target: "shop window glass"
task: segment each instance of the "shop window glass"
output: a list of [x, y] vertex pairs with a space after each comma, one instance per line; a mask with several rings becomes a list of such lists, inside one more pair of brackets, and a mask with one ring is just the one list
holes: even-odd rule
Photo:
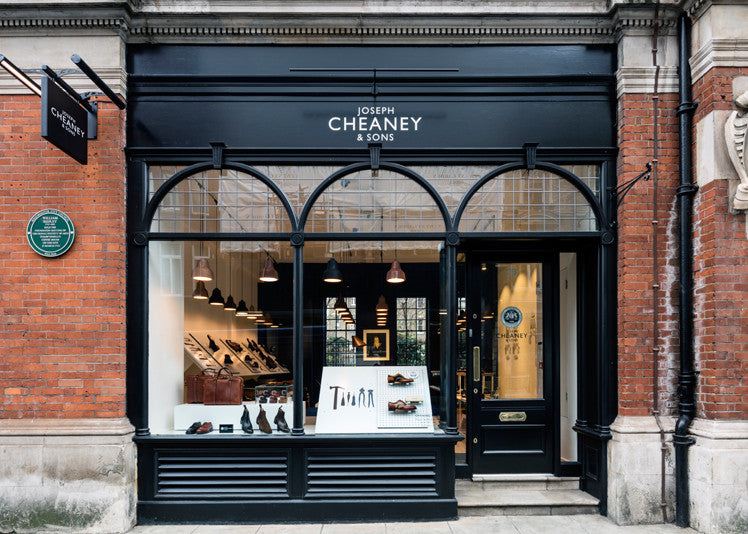
[[[217, 370], [223, 367], [243, 382], [240, 402], [248, 406], [257, 433], [256, 418], [262, 403], [271, 423], [280, 405], [288, 423], [292, 424], [294, 394], [292, 386], [292, 251], [289, 244], [281, 242], [212, 242], [152, 241], [149, 245], [149, 422], [152, 432], [157, 434], [184, 433], [194, 421], [211, 421], [217, 433], [219, 423], [233, 424], [235, 432], [241, 432], [240, 423], [243, 407], [239, 405], [210, 405], [191, 397], [186, 383], [204, 370]], [[192, 278], [199, 259], [207, 260], [213, 278], [200, 284]], [[264, 282], [259, 280], [268, 262], [277, 274], [277, 282]], [[240, 308], [235, 310], [228, 304], [229, 297]], [[213, 305], [218, 294], [219, 289], [221, 303]], [[197, 299], [202, 290], [205, 298]]]
[[309, 215], [305, 230], [309, 232], [322, 233], [337, 233], [440, 232], [446, 230], [442, 216], [434, 200], [418, 183], [402, 175], [384, 170], [378, 170], [376, 177], [372, 171], [357, 172], [336, 181], [325, 190], [316, 201]]
[[[599, 228], [593, 211], [587, 201], [579, 191], [567, 181], [553, 174], [539, 170], [525, 170], [513, 171], [497, 176], [482, 186], [470, 200], [460, 220], [459, 231], [464, 232], [573, 232], [595, 231]], [[587, 177], [587, 185], [599, 183]]]
[[352, 317], [349, 322], [341, 312], [335, 308], [339, 298], [327, 297], [325, 301], [325, 365], [330, 366], [356, 365], [356, 353], [353, 344], [353, 337], [355, 333], [356, 303], [356, 296], [342, 299]]
[[[151, 232], [208, 232], [275, 233], [288, 232], [292, 229], [289, 217], [280, 200], [270, 188], [253, 176], [229, 169], [208, 171], [192, 175], [184, 179], [166, 195], [155, 212], [151, 225]], [[153, 168], [151, 172], [151, 189], [163, 183], [165, 178], [161, 168]]]
[[[304, 244], [304, 369], [310, 410], [307, 424], [308, 432], [329, 433], [331, 427], [323, 419], [331, 413], [343, 424], [346, 416], [355, 415], [350, 427], [339, 426], [339, 432], [356, 432], [360, 418], [365, 418], [367, 409], [373, 409], [370, 432], [388, 432], [393, 430], [388, 424], [398, 424], [404, 432], [414, 423], [413, 431], [430, 430], [439, 422], [439, 395], [442, 348], [439, 342], [442, 277], [440, 262], [441, 243], [432, 241], [352, 241], [348, 242], [307, 240]], [[414, 418], [400, 414], [389, 422], [389, 402], [406, 401], [406, 397], [416, 403]], [[387, 376], [400, 373], [414, 381], [407, 386], [389, 385]], [[326, 282], [324, 273], [330, 268], [332, 259], [339, 270], [341, 282]], [[405, 278], [403, 282], [394, 283], [387, 281], [396, 260]], [[346, 310], [350, 313], [348, 324], [343, 319]], [[370, 407], [369, 388], [372, 392], [374, 405]], [[374, 386], [364, 385], [369, 378]], [[330, 402], [336, 402], [333, 412]]]
[[398, 363], [406, 365], [422, 365], [426, 364], [427, 342], [427, 326], [428, 312], [427, 299], [422, 297], [405, 297], [396, 299], [397, 313], [397, 343]]

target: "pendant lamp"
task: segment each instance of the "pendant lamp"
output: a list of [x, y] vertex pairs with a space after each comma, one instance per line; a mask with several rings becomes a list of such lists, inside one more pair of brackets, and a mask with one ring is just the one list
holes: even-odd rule
[[339, 296], [335, 302], [334, 305], [334, 309], [339, 312], [343, 311], [343, 310], [347, 309], [347, 306], [342, 296]]
[[492, 312], [489, 306], [486, 306], [482, 316], [483, 319], [491, 319], [494, 317]]
[[362, 340], [362, 339], [355, 335], [352, 338], [352, 343], [354, 348], [362, 347], [363, 346], [367, 344]]
[[213, 273], [211, 269], [207, 258], [200, 258], [197, 262], [192, 275], [193, 279], [199, 281], [211, 281], [213, 278]]
[[224, 306], [224, 299], [222, 296], [220, 289], [217, 287], [213, 290], [209, 300], [209, 304], [216, 306]]
[[245, 317], [249, 316], [249, 311], [244, 300], [240, 300], [238, 306], [236, 306], [236, 316], [239, 317]]
[[271, 259], [269, 255], [266, 259], [263, 267], [260, 272], [259, 276], [259, 280], [263, 282], [276, 282], [279, 278], [277, 270], [276, 270], [272, 259]]
[[400, 262], [396, 259], [392, 262], [390, 270], [386, 273], [386, 281], [390, 283], [401, 283], [405, 281], [405, 274], [401, 267]]
[[228, 270], [229, 278], [229, 294], [224, 305], [224, 311], [236, 311], [237, 307], [232, 295], [232, 276], [231, 253], [229, 253], [229, 272]]
[[384, 296], [380, 294], [375, 310], [377, 316], [386, 316], [389, 310]]
[[197, 283], [192, 295], [193, 299], [202, 300], [207, 300], [209, 296], [205, 285], [204, 281], [200, 280]]
[[338, 264], [334, 258], [331, 258], [328, 262], [325, 270], [323, 273], [323, 281], [329, 283], [338, 283], [342, 282], [342, 274], [339, 268]]
[[258, 310], [255, 310], [254, 305], [250, 305], [248, 312], [248, 317], [253, 318], [258, 318], [262, 316], [262, 312]]
[[263, 324], [270, 326], [273, 324], [271, 317], [269, 313], [266, 313], [264, 316], [263, 320]]

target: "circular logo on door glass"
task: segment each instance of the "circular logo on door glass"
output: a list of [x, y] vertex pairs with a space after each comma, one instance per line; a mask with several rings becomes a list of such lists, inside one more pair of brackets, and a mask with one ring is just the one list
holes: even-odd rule
[[510, 328], [515, 328], [521, 324], [522, 320], [522, 313], [517, 307], [511, 306], [504, 309], [501, 313], [501, 321], [504, 326]]

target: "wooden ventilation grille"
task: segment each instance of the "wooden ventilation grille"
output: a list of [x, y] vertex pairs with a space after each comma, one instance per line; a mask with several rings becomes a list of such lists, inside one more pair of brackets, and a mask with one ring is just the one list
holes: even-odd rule
[[238, 454], [228, 454], [224, 456], [197, 454], [193, 451], [190, 456], [174, 453], [159, 455], [157, 459], [157, 497], [166, 498], [172, 497], [210, 499], [284, 497], [288, 497], [287, 474], [288, 460], [285, 454], [266, 455]]
[[347, 499], [358, 496], [365, 496], [369, 498], [410, 497], [423, 497], [429, 495], [437, 496], [436, 481], [436, 458], [434, 454], [412, 455], [363, 455], [339, 456], [310, 454], [308, 458], [308, 474], [306, 498], [336, 498]]

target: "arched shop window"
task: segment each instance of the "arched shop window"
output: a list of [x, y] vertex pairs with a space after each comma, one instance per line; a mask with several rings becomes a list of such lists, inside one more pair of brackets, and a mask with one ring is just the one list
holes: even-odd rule
[[[595, 232], [600, 230], [599, 166], [540, 166], [528, 170], [517, 164], [500, 166], [442, 165], [403, 166], [384, 162], [375, 170], [366, 162], [343, 167], [304, 165], [266, 165], [257, 168], [231, 162], [216, 170], [209, 162], [186, 167], [150, 166], [146, 220], [148, 231], [148, 327], [149, 425], [152, 433], [182, 433], [201, 417], [187, 384], [206, 369], [225, 367], [244, 380], [243, 399], [255, 408], [262, 403], [271, 417], [283, 406], [289, 426], [293, 426], [291, 402], [304, 402], [307, 432], [314, 432], [316, 408], [324, 391], [323, 374], [326, 367], [425, 367], [425, 391], [437, 424], [444, 415], [440, 389], [444, 365], [450, 349], [442, 341], [447, 318], [444, 288], [454, 271], [445, 270], [444, 253], [448, 234], [543, 233]], [[294, 391], [294, 362], [303, 361], [303, 390]], [[296, 282], [302, 289], [302, 310], [293, 309]], [[294, 336], [301, 328], [301, 342], [295, 355]], [[344, 391], [347, 401], [349, 392], [358, 401], [358, 391]]]
[[462, 212], [459, 223], [459, 231], [464, 233], [521, 232], [586, 232], [599, 230], [599, 223], [592, 205], [579, 188], [586, 189], [591, 196], [599, 197], [599, 166], [579, 166], [573, 170], [583, 173], [581, 177], [573, 181], [546, 170], [536, 169], [517, 169], [496, 175], [483, 183], [474, 193]]

